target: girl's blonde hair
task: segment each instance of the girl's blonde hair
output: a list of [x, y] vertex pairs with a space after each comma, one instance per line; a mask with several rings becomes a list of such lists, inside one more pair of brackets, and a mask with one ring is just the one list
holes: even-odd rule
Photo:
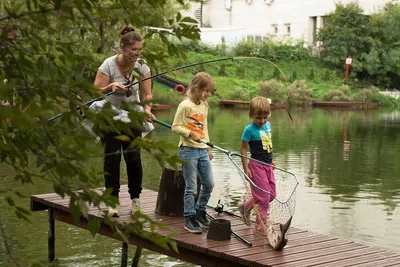
[[260, 96], [255, 96], [250, 102], [249, 117], [253, 117], [254, 115], [263, 114], [268, 114], [269, 117], [271, 113], [271, 111], [270, 104], [267, 98]]
[[143, 41], [143, 37], [137, 32], [135, 30], [133, 26], [129, 24], [130, 25], [125, 25], [121, 28], [120, 33], [120, 44], [126, 45], [130, 45], [130, 42], [133, 41]]
[[215, 86], [215, 82], [210, 75], [204, 72], [199, 72], [193, 77], [189, 86], [189, 89], [187, 94], [190, 99], [197, 103], [201, 98], [201, 93], [206, 90], [208, 91], [212, 91], [213, 90]]

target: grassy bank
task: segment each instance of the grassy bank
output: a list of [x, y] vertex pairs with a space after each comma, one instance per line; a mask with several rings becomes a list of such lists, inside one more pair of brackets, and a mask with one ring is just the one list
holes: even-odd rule
[[[220, 98], [225, 99], [248, 100], [260, 92], [261, 83], [266, 81], [275, 80], [278, 82], [279, 92], [281, 101], [285, 101], [286, 96], [288, 92], [288, 88], [294, 88], [301, 94], [306, 95], [315, 100], [330, 100], [343, 101], [360, 100], [377, 101], [380, 105], [397, 106], [399, 101], [388, 100], [386, 97], [381, 98], [377, 93], [377, 89], [368, 92], [363, 89], [370, 86], [356, 80], [352, 77], [348, 78], [350, 86], [343, 87], [344, 70], [340, 73], [324, 66], [319, 61], [311, 59], [293, 62], [273, 62], [282, 70], [283, 74], [274, 65], [267, 62], [255, 59], [244, 59], [223, 61], [200, 65], [183, 69], [167, 75], [188, 84], [193, 75], [197, 71], [205, 71], [212, 75], [216, 82], [216, 89]], [[179, 58], [170, 58], [169, 61], [171, 68], [179, 67], [185, 65], [221, 58], [211, 54], [203, 53], [187, 52], [187, 59]], [[178, 95], [159, 83], [154, 82], [154, 91], [156, 102], [163, 103], [177, 104], [182, 100], [182, 96]], [[300, 87], [297, 83], [293, 87], [292, 82], [304, 80]], [[211, 98], [210, 101], [213, 105], [218, 102], [218, 98]]]

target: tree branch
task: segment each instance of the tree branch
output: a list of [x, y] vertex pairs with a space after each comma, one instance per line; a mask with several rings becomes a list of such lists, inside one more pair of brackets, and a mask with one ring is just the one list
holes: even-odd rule
[[13, 15], [7, 14], [0, 18], [0, 21], [15, 19], [18, 19], [22, 17], [38, 14], [44, 14], [55, 10], [55, 8], [51, 8], [53, 9], [45, 9], [36, 11], [24, 12], [18, 15], [16, 14], [11, 14]]
[[13, 53], [5, 42], [1, 41], [0, 42], [0, 43], [8, 52], [12, 57], [15, 64], [20, 73], [23, 80], [27, 89], [31, 94], [32, 92], [32, 91], [25, 76], [20, 67], [20, 66]]

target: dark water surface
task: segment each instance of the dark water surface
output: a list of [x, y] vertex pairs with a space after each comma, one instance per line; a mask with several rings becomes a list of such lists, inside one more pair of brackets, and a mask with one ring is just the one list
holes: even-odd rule
[[[355, 111], [312, 109], [308, 110], [291, 110], [295, 123], [291, 123], [285, 111], [273, 112], [271, 120], [273, 134], [274, 156], [278, 166], [295, 173], [300, 181], [297, 191], [297, 207], [292, 225], [311, 231], [351, 240], [375, 247], [383, 248], [391, 251], [400, 252], [400, 213], [399, 209], [400, 197], [400, 111]], [[0, 211], [1, 235], [0, 266], [16, 266], [12, 263], [11, 256], [23, 266], [47, 260], [47, 215], [46, 211], [33, 213], [30, 223], [19, 219], [9, 210], [3, 206]], [[89, 232], [56, 221], [56, 255], [60, 266], [120, 266], [121, 243], [101, 236], [91, 237]], [[209, 127], [211, 142], [227, 150], [239, 151], [242, 128], [249, 122], [246, 111], [230, 109], [221, 110], [217, 108], [211, 111], [209, 118]], [[244, 195], [243, 183], [234, 166], [224, 154], [214, 150], [215, 158], [212, 163], [216, 184], [210, 203], [213, 207], [220, 199], [227, 210], [235, 210], [236, 204]], [[8, 167], [0, 164], [0, 189], [17, 188], [26, 195], [52, 192], [52, 185], [41, 181], [32, 186], [22, 186], [13, 180], [14, 172]], [[140, 266], [193, 266], [162, 255], [143, 250]], [[143, 152], [143, 160], [146, 185], [158, 187], [161, 170], [156, 161]], [[177, 144], [178, 137], [162, 126], [156, 125], [153, 137]], [[156, 114], [158, 119], [171, 123], [175, 110]], [[19, 204], [29, 207], [29, 198], [17, 200]], [[89, 164], [97, 164], [101, 169], [101, 158], [94, 158]], [[129, 249], [129, 257], [134, 256], [134, 246]], [[0, 192], [0, 199], [5, 197]]]

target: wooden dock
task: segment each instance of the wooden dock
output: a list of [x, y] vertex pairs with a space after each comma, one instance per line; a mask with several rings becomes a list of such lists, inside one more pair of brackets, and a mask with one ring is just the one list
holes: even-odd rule
[[[277, 266], [281, 267], [294, 266], [298, 267], [309, 266], [400, 266], [400, 254], [389, 252], [382, 249], [373, 248], [350, 241], [311, 232], [293, 227], [289, 229], [287, 236], [289, 240], [288, 245], [281, 251], [275, 251], [267, 245], [265, 237], [253, 233], [252, 229], [246, 226], [238, 216], [224, 213], [218, 214], [212, 209], [207, 211], [216, 218], [223, 218], [231, 221], [232, 230], [253, 244], [250, 248], [242, 242], [232, 236], [231, 240], [225, 241], [215, 241], [207, 239], [207, 233], [197, 235], [188, 233], [183, 227], [184, 217], [173, 217], [161, 216], [155, 212], [157, 192], [147, 190], [143, 190], [141, 197], [142, 212], [150, 217], [166, 224], [170, 230], [157, 230], [159, 234], [166, 235], [172, 232], [178, 232], [178, 236], [172, 238], [177, 244], [179, 253], [164, 249], [145, 239], [135, 236], [130, 236], [129, 243], [140, 248], [147, 249], [205, 267], [212, 266]], [[73, 220], [68, 208], [69, 198], [62, 198], [53, 192], [52, 194], [35, 195], [31, 196], [31, 211], [48, 210], [49, 224], [49, 247], [55, 243], [54, 226], [54, 220], [63, 222], [83, 228], [87, 228], [87, 221], [82, 217], [78, 223]], [[121, 207], [120, 217], [115, 220], [121, 224], [130, 222], [131, 218], [129, 208], [129, 196], [126, 186], [122, 186], [120, 196]], [[94, 208], [89, 210], [89, 219], [98, 218], [101, 223], [99, 234], [110, 237], [115, 238], [109, 226], [105, 223], [102, 212]], [[49, 260], [54, 259], [54, 250], [49, 250]]]
[[373, 102], [358, 102], [334, 101], [314, 101], [313, 103], [313, 107], [331, 107], [344, 108], [357, 107], [365, 109], [370, 108], [375, 108], [377, 107], [377, 103]]
[[163, 104], [153, 104], [152, 106], [152, 110], [154, 111], [167, 110], [171, 108], [172, 106], [173, 105]]
[[[245, 107], [249, 106], [250, 102], [248, 101], [230, 100], [219, 100], [220, 106], [223, 107], [232, 107], [236, 106]], [[286, 103], [272, 103], [270, 105], [272, 109], [281, 109], [286, 108]]]

